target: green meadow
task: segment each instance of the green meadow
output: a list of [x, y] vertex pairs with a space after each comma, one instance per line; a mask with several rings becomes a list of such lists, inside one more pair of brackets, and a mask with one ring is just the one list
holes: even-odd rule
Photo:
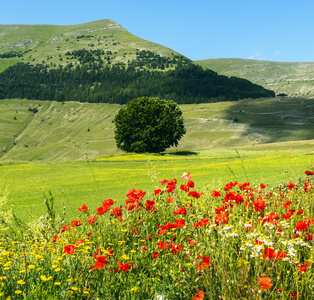
[[13, 208], [15, 215], [27, 222], [47, 213], [44, 200], [51, 193], [55, 201], [55, 208], [58, 214], [64, 214], [64, 205], [66, 215], [72, 218], [78, 214], [77, 208], [82, 204], [88, 205], [93, 213], [104, 199], [112, 198], [124, 206], [125, 192], [132, 188], [145, 190], [148, 194], [148, 199], [153, 197], [153, 190], [158, 188], [157, 181], [164, 178], [168, 180], [181, 177], [184, 172], [190, 172], [194, 180], [198, 184], [197, 188], [202, 191], [210, 190], [215, 188], [223, 183], [236, 180], [241, 183], [249, 181], [256, 184], [263, 183], [271, 187], [281, 184], [283, 180], [297, 182], [299, 177], [303, 175], [304, 170], [312, 169], [314, 164], [313, 152], [293, 149], [295, 150], [265, 150], [261, 151], [235, 150], [207, 151], [182, 155], [171, 154], [159, 155], [118, 155], [90, 161], [54, 163], [40, 163], [10, 164], [1, 166], [1, 183], [2, 193], [6, 193], [7, 201], [5, 209]]
[[[139, 188], [148, 192], [150, 198], [157, 185], [153, 183], [163, 178], [169, 179], [182, 176], [183, 172], [190, 172], [201, 189], [213, 188], [223, 182], [233, 181], [258, 183], [262, 182], [271, 186], [277, 186], [283, 180], [297, 181], [305, 169], [312, 169], [314, 162], [313, 151], [314, 147], [313, 116], [311, 109], [314, 103], [313, 99], [288, 99], [267, 98], [261, 99], [191, 105], [181, 105], [187, 131], [177, 148], [170, 148], [163, 154], [138, 155], [134, 154], [124, 154], [116, 148], [114, 137], [114, 116], [122, 106], [111, 104], [96, 104], [73, 102], [32, 101], [19, 99], [11, 100], [1, 100], [0, 107], [1, 190], [7, 201], [2, 210], [13, 209], [17, 216], [25, 221], [44, 215], [47, 211], [43, 200], [51, 193], [55, 200], [55, 207], [59, 215], [65, 213], [71, 217], [77, 213], [77, 207], [84, 203], [95, 210], [104, 199], [113, 198], [123, 205], [125, 198], [125, 192], [132, 188]], [[36, 113], [31, 110], [38, 109]]]

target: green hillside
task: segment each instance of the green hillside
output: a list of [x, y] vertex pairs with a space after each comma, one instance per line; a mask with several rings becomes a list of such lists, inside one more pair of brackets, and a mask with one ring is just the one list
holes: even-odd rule
[[247, 80], [222, 76], [211, 70], [206, 70], [195, 64], [191, 60], [168, 48], [139, 38], [130, 33], [120, 25], [111, 20], [101, 20], [85, 24], [66, 26], [40, 25], [0, 25], [0, 99], [7, 99], [21, 98], [43, 100], [117, 103], [122, 104], [136, 97], [148, 96], [171, 99], [179, 103], [196, 103], [235, 100], [246, 98], [271, 97], [275, 94]]
[[[31, 100], [0, 100], [0, 145], [2, 162], [37, 161], [60, 161], [79, 160], [121, 154], [116, 147], [114, 137], [114, 117], [121, 106], [116, 104], [99, 104], [71, 102], [33, 101]], [[204, 150], [229, 149], [248, 147], [252, 149], [266, 149], [276, 143], [276, 147], [284, 149], [301, 146], [313, 150], [314, 128], [314, 99], [278, 98], [264, 98], [252, 100], [242, 100], [234, 102], [224, 102], [201, 104], [180, 105], [183, 112], [187, 132], [180, 142], [178, 148], [170, 148], [167, 152], [183, 152], [191, 153]]]
[[314, 96], [314, 78], [313, 74], [314, 68], [314, 62], [277, 62], [256, 60], [244, 59], [231, 59], [222, 58], [220, 59], [209, 59], [194, 61], [202, 66], [213, 70], [220, 74], [228, 76], [234, 76], [247, 79], [254, 83], [262, 86], [273, 91], [277, 94], [284, 93], [291, 97], [301, 96], [302, 97], [309, 97]]
[[110, 19], [106, 19], [83, 24], [66, 26], [44, 25], [0, 25], [0, 72], [9, 66], [21, 62], [34, 64], [38, 63], [43, 64], [48, 64], [52, 67], [61, 65], [64, 66], [71, 62], [79, 64], [79, 59], [65, 54], [80, 49], [91, 50], [104, 50], [108, 62], [113, 63], [123, 63], [127, 64], [137, 57], [137, 52], [144, 50], [156, 53], [161, 56], [172, 57], [180, 54], [164, 46], [144, 40], [133, 35], [120, 25]]

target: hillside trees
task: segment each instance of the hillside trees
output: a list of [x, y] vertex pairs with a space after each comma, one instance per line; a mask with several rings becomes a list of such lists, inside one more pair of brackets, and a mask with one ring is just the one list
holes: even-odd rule
[[170, 100], [162, 100], [157, 98], [147, 97], [140, 97], [132, 100], [128, 102], [126, 108], [121, 108], [115, 118], [115, 136], [117, 147], [122, 150], [128, 152], [143, 153], [147, 152], [154, 153], [159, 153], [164, 151], [171, 146], [177, 146], [179, 141], [186, 131], [185, 128], [181, 110], [176, 103]]
[[[99, 68], [100, 61], [88, 61], [88, 63], [79, 65], [74, 68], [72, 64], [54, 69], [49, 69], [49, 65], [34, 65], [19, 63], [14, 66], [10, 67], [0, 74], [0, 98], [21, 98], [45, 100], [93, 102], [113, 103], [124, 104], [131, 99], [144, 96], [151, 97], [158, 97], [164, 99], [171, 99], [178, 103], [199, 103], [214, 102], [223, 100], [230, 101], [247, 98], [270, 97], [274, 96], [274, 92], [265, 89], [247, 80], [222, 76], [210, 70], [205, 70], [201, 67], [193, 64], [177, 65], [176, 69], [163, 72], [143, 69], [139, 70], [132, 63], [127, 68], [122, 65], [115, 65]], [[82, 51], [86, 59], [90, 56]]]

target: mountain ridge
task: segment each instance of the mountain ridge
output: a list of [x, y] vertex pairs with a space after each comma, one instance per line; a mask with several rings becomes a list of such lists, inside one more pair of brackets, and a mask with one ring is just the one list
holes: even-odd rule
[[[28, 62], [32, 64], [41, 63], [64, 66], [71, 60], [65, 57], [65, 52], [82, 49], [99, 49], [110, 52], [111, 63], [122, 62], [127, 64], [128, 60], [133, 60], [136, 56], [136, 52], [140, 50], [148, 50], [163, 56], [173, 57], [174, 55], [183, 56], [175, 51], [167, 47], [140, 38], [132, 34], [126, 29], [111, 19], [105, 19], [81, 24], [73, 25], [0, 25], [0, 72], [13, 65], [19, 62]], [[16, 52], [22, 56], [18, 57], [15, 53], [11, 53], [13, 57], [2, 57], [5, 53]], [[78, 63], [77, 59], [70, 62]]]

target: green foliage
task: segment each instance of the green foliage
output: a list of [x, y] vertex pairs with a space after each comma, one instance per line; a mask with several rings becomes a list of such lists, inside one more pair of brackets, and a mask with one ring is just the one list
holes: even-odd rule
[[205, 70], [201, 67], [187, 62], [177, 64], [176, 69], [163, 72], [157, 71], [150, 71], [144, 68], [146, 61], [140, 62], [140, 66], [132, 62], [127, 69], [122, 64], [101, 68], [102, 61], [95, 61], [90, 51], [76, 52], [81, 54], [80, 59], [89, 63], [74, 67], [71, 63], [64, 67], [49, 70], [49, 66], [39, 65], [34, 66], [22, 63], [10, 67], [0, 74], [0, 99], [7, 98], [19, 98], [64, 101], [96, 102], [125, 104], [130, 99], [145, 96], [169, 99], [181, 104], [190, 103], [202, 103], [235, 100], [247, 98], [271, 97], [275, 96], [274, 92], [267, 90], [244, 79], [222, 76], [210, 70]]
[[175, 102], [168, 100], [161, 100], [157, 98], [142, 97], [134, 99], [128, 103], [126, 108], [121, 108], [115, 118], [115, 137], [118, 148], [127, 152], [143, 153], [147, 152], [154, 153], [159, 153], [172, 146], [177, 146], [180, 139], [186, 132], [181, 110], [180, 109]]

